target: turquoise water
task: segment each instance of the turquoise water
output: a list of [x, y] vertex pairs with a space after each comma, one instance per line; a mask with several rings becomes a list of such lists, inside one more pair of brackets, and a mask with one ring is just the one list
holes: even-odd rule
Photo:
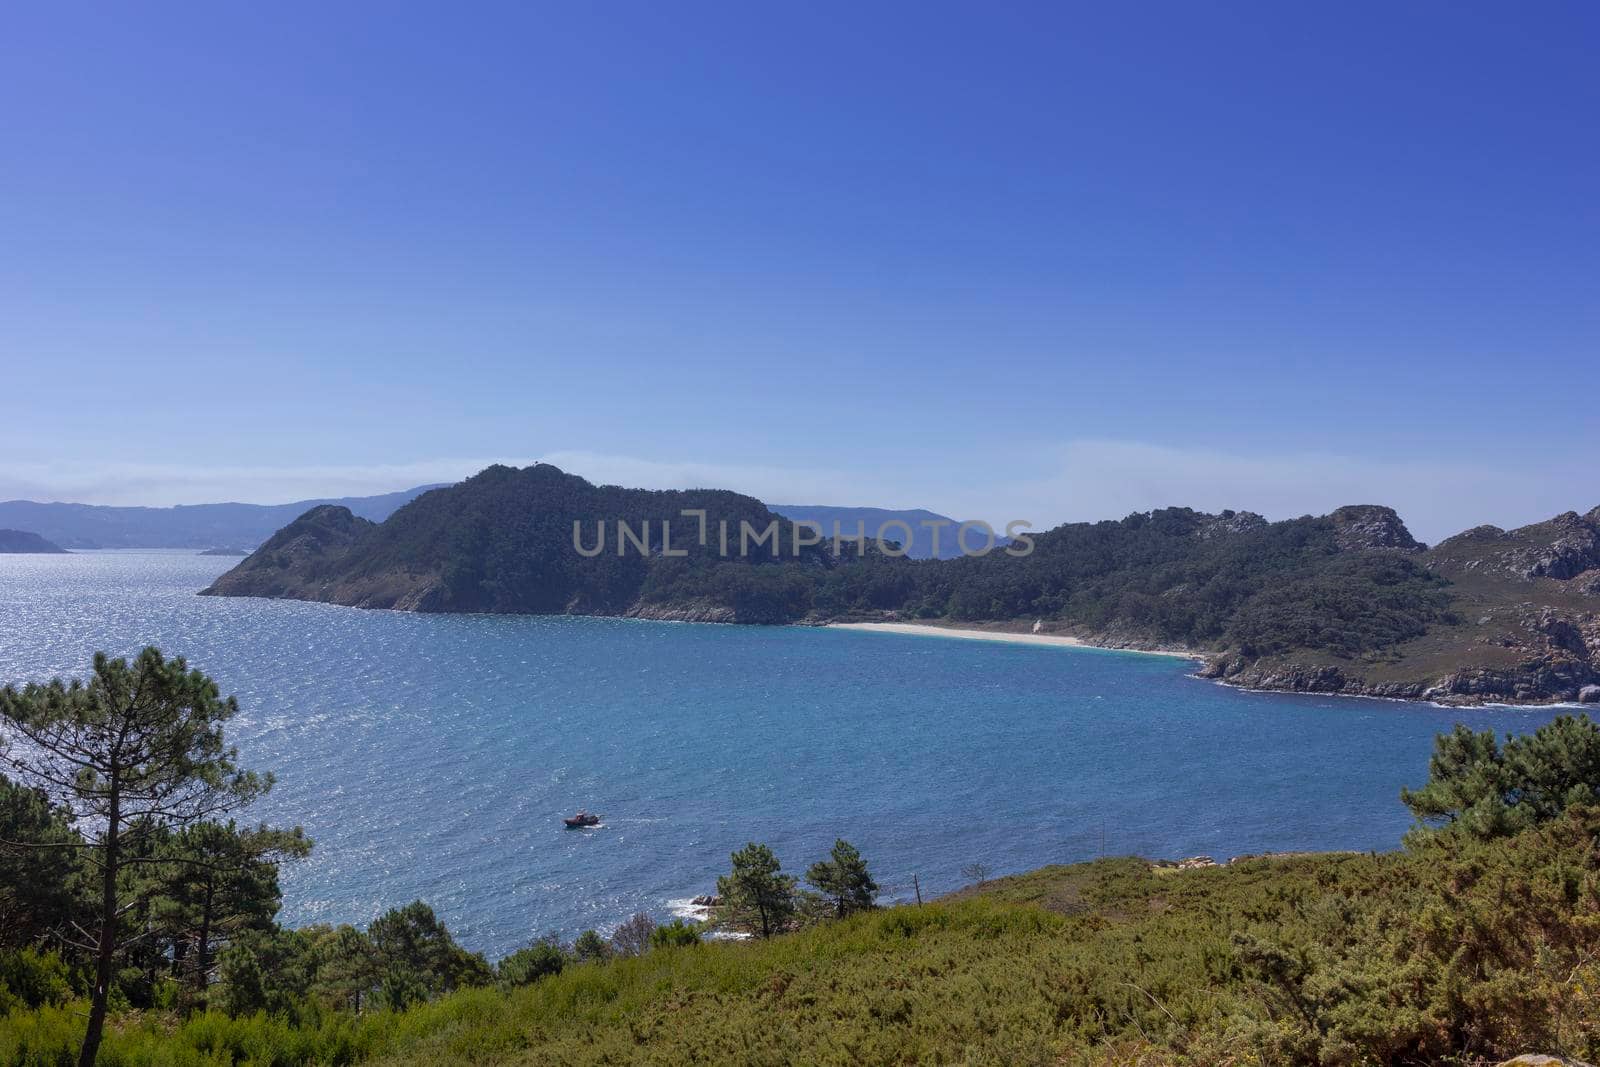
[[[891, 897], [909, 896], [913, 873], [928, 894], [958, 887], [962, 865], [981, 860], [999, 874], [1109, 854], [1228, 856], [1267, 850], [1392, 848], [1410, 823], [1396, 792], [1425, 778], [1432, 737], [1459, 719], [1501, 730], [1532, 729], [1554, 713], [1514, 709], [1449, 710], [1391, 702], [1242, 693], [1189, 677], [1187, 662], [1143, 655], [800, 628], [753, 628], [590, 619], [419, 615], [193, 595], [234, 561], [174, 552], [111, 552], [52, 556], [0, 556], [0, 679], [19, 681], [83, 673], [96, 649], [126, 654], [152, 643], [210, 672], [243, 706], [230, 732], [247, 766], [277, 773], [278, 788], [247, 817], [303, 825], [317, 843], [312, 858], [285, 871], [285, 922], [360, 922], [417, 897], [431, 902], [467, 945], [498, 957], [536, 934], [608, 927], [640, 909], [664, 918], [687, 898], [711, 890], [732, 849], [765, 840], [797, 874], [842, 835], [861, 847]], [[606, 815], [603, 829], [566, 832], [558, 818], [582, 805]]]

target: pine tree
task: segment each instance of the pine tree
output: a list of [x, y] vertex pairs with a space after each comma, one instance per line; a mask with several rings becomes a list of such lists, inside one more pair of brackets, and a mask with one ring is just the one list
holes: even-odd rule
[[731, 856], [732, 872], [717, 880], [718, 893], [733, 922], [756, 929], [764, 939], [782, 929], [795, 914], [795, 878], [781, 873], [781, 864], [768, 846], [751, 842]]
[[1436, 736], [1428, 783], [1416, 790], [1402, 789], [1401, 798], [1419, 821], [1411, 839], [1414, 843], [1438, 833], [1481, 838], [1508, 836], [1552, 820], [1569, 807], [1600, 803], [1600, 727], [1585, 715], [1561, 715], [1530, 733], [1507, 737], [1502, 745], [1490, 730], [1478, 733], [1459, 723], [1451, 733]]
[[[472, 986], [486, 985], [493, 979], [492, 971], [481, 955], [462, 949], [429, 905], [419, 900], [387, 912], [369, 925], [367, 935], [374, 949], [386, 982], [393, 980], [409, 992], [411, 979], [430, 996]], [[405, 976], [406, 982], [401, 984], [396, 976]]]
[[279, 861], [307, 856], [312, 844], [298, 827], [288, 831], [261, 827], [240, 829], [233, 823], [207, 822], [190, 825], [167, 841], [158, 854], [162, 861], [161, 889], [156, 904], [157, 914], [183, 948], [188, 975], [197, 1003], [202, 1006], [220, 948], [244, 930], [269, 930], [282, 900], [277, 877]]
[[96, 653], [90, 680], [0, 689], [0, 723], [17, 742], [5, 750], [5, 759], [25, 785], [37, 788], [88, 830], [86, 855], [99, 881], [95, 943], [79, 946], [92, 953], [95, 970], [89, 1017], [78, 1060], [80, 1067], [93, 1067], [101, 1041], [116, 958], [126, 939], [122, 933], [125, 904], [120, 892], [126, 865], [149, 858], [140, 854], [145, 835], [190, 825], [248, 803], [271, 787], [271, 779], [238, 769], [235, 750], [224, 746], [222, 724], [238, 712], [234, 698], [221, 698], [216, 683], [178, 658], [166, 660], [156, 648], [147, 648], [131, 663]]
[[0, 774], [0, 949], [18, 949], [41, 942], [53, 932], [66, 932], [74, 915], [75, 900], [69, 883], [76, 865], [76, 853], [83, 841], [68, 823], [63, 810], [52, 804], [43, 792], [18, 785]]
[[579, 962], [602, 961], [610, 957], [611, 951], [609, 943], [595, 930], [591, 929], [583, 932], [574, 942], [573, 953]]
[[871, 876], [866, 863], [856, 848], [842, 839], [837, 839], [828, 859], [813, 864], [806, 874], [806, 881], [832, 902], [836, 917], [842, 918], [852, 912], [874, 908], [878, 886]]

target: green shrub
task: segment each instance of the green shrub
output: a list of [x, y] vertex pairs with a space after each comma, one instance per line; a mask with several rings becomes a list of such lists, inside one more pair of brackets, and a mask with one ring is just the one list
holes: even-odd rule
[[699, 944], [701, 939], [698, 924], [690, 923], [676, 918], [673, 922], [658, 926], [653, 930], [650, 940], [652, 948], [678, 947]]
[[501, 984], [512, 987], [526, 985], [547, 977], [560, 974], [569, 962], [568, 954], [557, 944], [548, 940], [539, 940], [503, 959], [498, 966], [498, 977]]
[[47, 1005], [64, 1004], [71, 994], [70, 973], [60, 956], [53, 952], [41, 953], [30, 947], [0, 954], [0, 1012], [9, 1012], [13, 1007], [37, 1008]]

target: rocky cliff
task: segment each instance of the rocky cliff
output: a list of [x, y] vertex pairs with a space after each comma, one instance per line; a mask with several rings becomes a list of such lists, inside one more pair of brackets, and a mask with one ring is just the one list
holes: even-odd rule
[[1447, 704], [1580, 702], [1600, 704], [1600, 507], [1586, 513], [1568, 512], [1547, 521], [1508, 531], [1484, 525], [1459, 534], [1426, 551], [1365, 519], [1352, 526], [1372, 548], [1390, 548], [1413, 553], [1426, 567], [1449, 583], [1450, 613], [1422, 635], [1386, 650], [1382, 656], [1341, 659], [1293, 654], [1252, 658], [1233, 648], [1211, 658], [1201, 674], [1233, 684], [1257, 688], [1425, 699]]

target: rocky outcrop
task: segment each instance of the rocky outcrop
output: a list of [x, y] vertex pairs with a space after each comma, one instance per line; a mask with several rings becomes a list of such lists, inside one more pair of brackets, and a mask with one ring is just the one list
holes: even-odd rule
[[[1211, 660], [1202, 675], [1249, 688], [1430, 700], [1451, 705], [1571, 702], [1600, 684], [1600, 611], [1583, 608], [1584, 598], [1600, 595], [1600, 507], [1583, 515], [1571, 511], [1545, 522], [1507, 531], [1491, 525], [1472, 528], [1421, 554], [1421, 562], [1458, 587], [1450, 614], [1431, 623], [1425, 638], [1400, 644], [1369, 660], [1341, 659], [1290, 652], [1257, 659], [1229, 651]], [[1382, 509], [1359, 507], [1334, 512], [1340, 548], [1407, 550], [1408, 534], [1402, 535]], [[1412, 659], [1431, 665], [1428, 671], [1406, 672], [1405, 663]]]
[[1337, 543], [1343, 551], [1394, 550], [1408, 552], [1421, 552], [1426, 546], [1414, 538], [1393, 508], [1376, 505], [1351, 505], [1336, 509], [1330, 516], [1335, 526]]
[[1517, 564], [1525, 578], [1545, 577], [1560, 580], [1571, 579], [1593, 568], [1600, 568], [1600, 526], [1594, 517], [1600, 508], [1582, 517], [1573, 512], [1566, 513], [1549, 522], [1529, 529], [1543, 532], [1546, 528], [1553, 535], [1548, 544], [1516, 556]]
[[1242, 687], [1313, 693], [1318, 692], [1343, 692], [1349, 682], [1341, 668], [1329, 665], [1315, 666], [1292, 663], [1269, 663], [1235, 654], [1215, 658], [1204, 665], [1198, 673], [1201, 677], [1221, 680]]
[[1235, 656], [1215, 659], [1206, 664], [1198, 675], [1241, 688], [1304, 693], [1319, 693], [1406, 700], [1425, 700], [1446, 705], [1469, 706], [1490, 703], [1535, 704], [1579, 701], [1586, 689], [1595, 691], [1594, 699], [1600, 702], [1600, 686], [1584, 684], [1600, 675], [1591, 664], [1569, 657], [1539, 657], [1514, 667], [1468, 666], [1437, 679], [1384, 681], [1370, 679], [1351, 668], [1283, 662], [1246, 662]]
[[[1474, 627], [1458, 626], [1460, 648], [1457, 665], [1442, 675], [1396, 679], [1374, 677], [1374, 666], [1354, 661], [1344, 664], [1299, 662], [1293, 654], [1253, 659], [1233, 651], [1212, 658], [1201, 668], [1199, 675], [1244, 688], [1309, 693], [1331, 693], [1398, 699], [1423, 699], [1452, 706], [1497, 703], [1528, 704], [1600, 700], [1600, 613], [1525, 607], [1500, 614], [1508, 617], [1498, 623], [1496, 613], [1479, 616]], [[1491, 631], [1473, 643], [1467, 636], [1481, 627]]]
[[697, 600], [685, 603], [638, 603], [624, 613], [625, 617], [657, 621], [713, 623], [735, 623], [749, 620], [741, 620], [734, 608], [706, 600]]
[[1507, 531], [1491, 526], [1479, 526], [1440, 543], [1430, 554], [1434, 566], [1448, 573], [1452, 569], [1468, 572], [1490, 573], [1527, 581], [1545, 578], [1561, 581], [1583, 579], [1585, 592], [1600, 590], [1600, 577], [1589, 573], [1600, 570], [1600, 507], [1582, 515], [1570, 511], [1547, 521]]
[[1512, 667], [1470, 667], [1453, 672], [1422, 693], [1423, 698], [1449, 704], [1496, 703], [1528, 703], [1571, 702], [1577, 700], [1586, 684], [1597, 674], [1590, 664], [1568, 657], [1543, 656]]
[[1228, 509], [1216, 515], [1204, 516], [1193, 535], [1202, 540], [1210, 540], [1217, 537], [1239, 534], [1266, 527], [1268, 523], [1264, 517], [1256, 513], [1247, 511], [1235, 511]]

